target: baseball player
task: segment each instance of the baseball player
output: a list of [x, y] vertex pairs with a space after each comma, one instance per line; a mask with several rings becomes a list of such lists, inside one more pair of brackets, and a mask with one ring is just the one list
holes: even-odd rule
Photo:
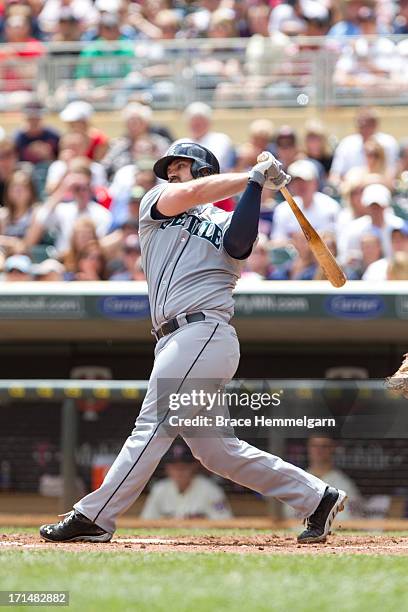
[[194, 458], [188, 446], [177, 440], [163, 458], [166, 477], [160, 480], [153, 485], [148, 495], [140, 515], [142, 518], [151, 520], [163, 518], [204, 518], [221, 520], [232, 518], [232, 513], [224, 492], [222, 488], [207, 476], [197, 473], [198, 462]]
[[[249, 255], [257, 237], [262, 188], [278, 190], [291, 179], [282, 169], [282, 165], [270, 154], [248, 172], [219, 174], [219, 163], [213, 154], [201, 145], [177, 141], [153, 167], [157, 177], [166, 181], [152, 188], [143, 198], [140, 208], [140, 238], [143, 267], [147, 278], [153, 328], [152, 332], [157, 340], [154, 364], [147, 392], [134, 428], [100, 487], [80, 500], [62, 521], [40, 527], [41, 537], [54, 542], [75, 541], [108, 542], [115, 531], [117, 517], [133, 504], [147, 483], [163, 455], [178, 434], [182, 436], [196, 458], [209, 470], [269, 497], [274, 497], [292, 506], [298, 515], [306, 519], [306, 529], [297, 537], [300, 543], [325, 542], [335, 515], [344, 508], [346, 493], [329, 486], [318, 478], [237, 438], [230, 429], [189, 426], [188, 418], [199, 414], [191, 402], [176, 412], [169, 406], [169, 398], [194, 391], [198, 380], [202, 391], [214, 395], [233, 378], [240, 356], [237, 335], [230, 323], [233, 312], [233, 291], [244, 261]], [[234, 213], [227, 213], [210, 203], [242, 193]], [[176, 415], [180, 426], [170, 426]]]

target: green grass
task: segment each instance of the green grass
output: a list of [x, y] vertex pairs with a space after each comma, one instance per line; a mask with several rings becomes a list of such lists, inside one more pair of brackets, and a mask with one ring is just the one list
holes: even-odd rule
[[[61, 609], [106, 612], [146, 611], [153, 612], [219, 612], [233, 610], [287, 612], [366, 612], [385, 612], [408, 609], [408, 557], [355, 555], [271, 555], [266, 552], [258, 555], [227, 554], [223, 553], [149, 552], [135, 550], [112, 552], [69, 552], [52, 549], [46, 550], [4, 549], [0, 553], [0, 590], [70, 590], [70, 607]], [[156, 529], [152, 535], [193, 534], [190, 530]], [[119, 534], [146, 535], [147, 530], [120, 530]], [[11, 528], [7, 530], [0, 528], [0, 532], [36, 532], [32, 529]], [[211, 530], [220, 533], [244, 533], [236, 530]], [[250, 534], [260, 531], [248, 530]]]

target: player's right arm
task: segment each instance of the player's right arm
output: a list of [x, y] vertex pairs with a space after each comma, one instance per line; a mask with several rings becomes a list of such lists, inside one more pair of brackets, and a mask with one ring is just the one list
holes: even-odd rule
[[249, 173], [223, 173], [191, 180], [186, 182], [168, 184], [161, 194], [156, 204], [156, 208], [159, 213], [167, 217], [173, 217], [178, 215], [195, 206], [218, 201], [235, 195], [243, 191], [248, 181]]

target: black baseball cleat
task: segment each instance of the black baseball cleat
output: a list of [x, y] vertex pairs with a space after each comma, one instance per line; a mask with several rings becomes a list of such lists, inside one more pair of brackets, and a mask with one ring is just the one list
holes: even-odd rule
[[310, 543], [325, 542], [326, 538], [330, 531], [331, 526], [336, 515], [343, 510], [347, 496], [345, 492], [328, 486], [317, 508], [313, 514], [306, 519], [306, 529], [298, 536], [297, 541], [300, 543]]
[[78, 541], [95, 542], [108, 542], [112, 539], [112, 534], [108, 533], [85, 516], [74, 509], [65, 515], [65, 518], [57, 523], [42, 525], [39, 530], [41, 537], [48, 541], [55, 542], [74, 542]]

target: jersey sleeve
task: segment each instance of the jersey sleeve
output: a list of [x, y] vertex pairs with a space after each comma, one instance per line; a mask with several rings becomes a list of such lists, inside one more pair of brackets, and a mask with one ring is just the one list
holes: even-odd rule
[[155, 225], [163, 223], [163, 219], [155, 219], [152, 215], [152, 207], [156, 204], [164, 190], [167, 188], [167, 183], [162, 183], [152, 188], [142, 199], [140, 206], [139, 216], [139, 220], [140, 228], [142, 229], [150, 224], [150, 225], [154, 224]]

